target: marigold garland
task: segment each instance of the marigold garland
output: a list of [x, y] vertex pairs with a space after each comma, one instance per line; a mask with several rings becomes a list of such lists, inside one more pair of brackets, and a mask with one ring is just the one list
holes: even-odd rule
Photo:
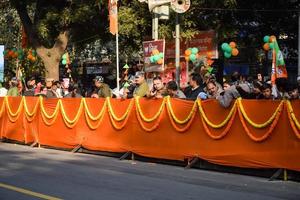
[[86, 117], [87, 115], [89, 119], [93, 121], [96, 121], [100, 119], [103, 115], [105, 111], [107, 104], [107, 100], [105, 100], [105, 101], [100, 112], [99, 113], [95, 118], [91, 113], [89, 109], [85, 98], [83, 98], [83, 103], [85, 111]]
[[131, 99], [128, 107], [126, 111], [121, 117], [117, 117], [113, 110], [110, 100], [110, 98], [108, 97], [106, 98], [107, 102], [108, 110], [112, 117], [115, 121], [122, 121], [127, 117], [128, 119], [128, 116], [132, 109], [133, 105], [133, 99]]
[[[158, 128], [159, 125], [162, 117], [162, 115], [159, 115], [156, 123], [151, 128], [147, 128], [144, 124], [144, 123], [139, 111], [138, 110], [137, 108], [136, 110], [136, 115], [139, 123], [143, 130], [148, 131], [146, 132], [151, 132]], [[153, 121], [152, 119], [151, 123]], [[149, 121], [148, 123], [150, 123]]]
[[3, 99], [0, 112], [0, 119], [2, 117], [4, 112], [5, 106], [5, 99]]
[[37, 111], [39, 104], [39, 100], [41, 99], [38, 99], [34, 107], [32, 112], [29, 111], [26, 99], [27, 98], [23, 97], [24, 99], [23, 101], [25, 113], [26, 118], [28, 122], [32, 122], [34, 119], [37, 113]]
[[[40, 101], [41, 113], [42, 118], [44, 123], [48, 126], [50, 126], [54, 124], [58, 115], [60, 105], [59, 101], [57, 102], [54, 112], [50, 115], [49, 116], [45, 109], [43, 103], [43, 97], [40, 97]], [[52, 119], [51, 122], [46, 121], [49, 120]]]
[[289, 112], [292, 118], [292, 119], [299, 130], [300, 128], [300, 124], [295, 115], [290, 101], [287, 101], [288, 112]]
[[266, 122], [259, 124], [254, 122], [250, 119], [245, 111], [241, 101], [242, 101], [241, 98], [238, 98], [237, 101], [238, 101], [239, 109], [246, 120], [246, 121], [254, 127], [257, 128], [264, 128], [270, 124], [271, 124], [273, 120], [274, 120], [282, 106], [284, 101], [281, 101], [279, 105], [276, 109], [274, 113], [272, 115]]
[[300, 129], [299, 127], [295, 127], [298, 125], [295, 123], [299, 123], [293, 111], [292, 105], [291, 105], [290, 101], [287, 101], [287, 109], [288, 109], [287, 111], [291, 127], [292, 127], [293, 131], [298, 139], [300, 139], [300, 133], [299, 129]]
[[172, 115], [169, 110], [168, 108], [167, 110], [169, 117], [171, 123], [174, 129], [178, 132], [183, 132], [187, 131], [190, 127], [192, 123], [196, 113], [195, 110], [193, 113], [190, 120], [188, 122], [186, 126], [182, 128], [179, 128], [173, 120], [172, 116], [170, 115]]
[[[102, 115], [100, 119], [99, 118], [96, 126], [93, 126], [91, 122], [89, 121], [91, 120], [88, 115], [86, 111], [85, 112], [85, 116], [88, 127], [92, 130], [94, 130], [98, 129], [104, 117], [104, 114]], [[94, 121], [96, 121], [95, 119]]]
[[124, 120], [124, 122], [120, 125], [122, 126], [119, 126], [115, 123], [114, 118], [112, 115], [113, 114], [109, 112], [109, 116], [112, 124], [114, 128], [118, 130], [122, 130], [125, 126], [126, 125], [129, 118], [129, 113]]
[[81, 98], [80, 105], [76, 114], [73, 120], [70, 120], [67, 115], [64, 109], [63, 103], [62, 102], [60, 98], [59, 103], [61, 104], [60, 109], [61, 107], [61, 113], [63, 117], [63, 120], [68, 128], [73, 128], [77, 123], [79, 119], [81, 114], [82, 114], [83, 102], [83, 101]]
[[239, 117], [241, 121], [242, 125], [244, 128], [247, 134], [250, 138], [251, 139], [256, 142], [261, 142], [268, 138], [273, 131], [277, 124], [279, 120], [281, 113], [283, 104], [280, 104], [279, 109], [276, 114], [274, 119], [269, 129], [263, 136], [259, 137], [255, 137], [249, 130], [244, 120], [244, 115], [242, 113], [241, 109], [238, 109], [239, 115]]
[[232, 117], [235, 109], [236, 109], [237, 105], [237, 103], [235, 102], [226, 118], [225, 118], [224, 122], [223, 120], [220, 124], [215, 124], [210, 121], [207, 117], [203, 109], [201, 100], [198, 99], [197, 101], [199, 109], [199, 111], [202, 117], [209, 126], [216, 129], [223, 128], [221, 127], [225, 126]]
[[206, 122], [202, 114], [202, 123], [206, 133], [208, 134], [208, 136], [215, 140], [218, 140], [224, 138], [227, 134], [231, 127], [234, 121], [236, 114], [237, 110], [237, 106], [234, 106], [233, 116], [230, 119], [226, 127], [222, 133], [221, 134], [216, 136], [212, 134], [208, 127]]
[[12, 111], [9, 105], [8, 97], [6, 95], [5, 97], [4, 101], [5, 99], [6, 108], [9, 120], [10, 121], [13, 123], [15, 123], [18, 119], [22, 111], [23, 107], [23, 97], [21, 100], [19, 104], [19, 106], [16, 112], [14, 114]]
[[168, 112], [172, 115], [168, 117], [172, 117], [175, 121], [176, 123], [180, 124], [184, 124], [188, 122], [190, 120], [194, 113], [197, 105], [197, 102], [195, 101], [191, 111], [186, 119], [182, 120], [179, 120], [176, 116], [174, 112], [171, 104], [170, 98], [169, 96], [165, 98], [167, 98], [167, 106]]
[[149, 118], [146, 117], [143, 113], [140, 106], [139, 101], [140, 97], [136, 96], [138, 97], [135, 97], [136, 107], [136, 109], [139, 113], [142, 119], [146, 122], [151, 122], [157, 119], [161, 114], [163, 110], [166, 100], [166, 98], [163, 98], [162, 104], [161, 105], [158, 111], [153, 117]]

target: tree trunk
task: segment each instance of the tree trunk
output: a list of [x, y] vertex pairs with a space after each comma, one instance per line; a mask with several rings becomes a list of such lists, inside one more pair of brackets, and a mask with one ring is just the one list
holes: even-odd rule
[[68, 41], [68, 34], [69, 33], [65, 32], [59, 35], [57, 40], [53, 47], [50, 49], [48, 49], [42, 46], [36, 47], [37, 53], [42, 60], [44, 64], [46, 71], [46, 78], [51, 78], [55, 80], [59, 80], [59, 65], [61, 58], [65, 51]]

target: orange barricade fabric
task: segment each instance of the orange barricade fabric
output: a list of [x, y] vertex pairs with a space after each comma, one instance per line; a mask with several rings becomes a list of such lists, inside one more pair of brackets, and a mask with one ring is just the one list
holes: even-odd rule
[[47, 99], [31, 97], [6, 98], [0, 98], [0, 115], [1, 137], [26, 143], [38, 142], [42, 145], [64, 148], [73, 148], [79, 145], [87, 149], [94, 150], [116, 152], [123, 152], [130, 151], [143, 156], [166, 159], [179, 160], [195, 157], [199, 157], [213, 163], [230, 166], [259, 168], [282, 168], [300, 171], [300, 101], [267, 101], [245, 100], [239, 99], [234, 102], [230, 108], [224, 109], [215, 100], [199, 101], [195, 102], [168, 98], [153, 100], [138, 98], [126, 100], [110, 99]]

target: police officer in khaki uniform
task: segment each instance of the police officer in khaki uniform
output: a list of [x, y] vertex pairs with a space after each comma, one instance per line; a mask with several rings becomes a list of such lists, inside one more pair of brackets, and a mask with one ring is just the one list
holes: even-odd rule
[[111, 97], [112, 95], [110, 87], [105, 83], [104, 82], [104, 78], [101, 76], [96, 76], [95, 80], [94, 78], [94, 83], [98, 91], [98, 92], [92, 95], [91, 97], [94, 98], [102, 98]]
[[146, 96], [146, 95], [149, 91], [149, 87], [145, 79], [145, 73], [141, 71], [137, 71], [139, 72], [136, 72], [135, 77], [135, 82], [137, 86], [136, 87], [133, 93], [134, 98], [135, 97], [137, 96], [142, 97]]

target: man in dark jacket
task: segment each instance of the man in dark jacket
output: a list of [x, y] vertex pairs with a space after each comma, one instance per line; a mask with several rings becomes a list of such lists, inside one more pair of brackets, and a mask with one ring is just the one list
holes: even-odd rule
[[194, 100], [198, 99], [197, 98], [199, 93], [204, 91], [202, 87], [200, 86], [201, 84], [201, 76], [199, 74], [195, 73], [193, 73], [190, 78], [189, 85], [185, 90], [184, 93], [187, 99]]

